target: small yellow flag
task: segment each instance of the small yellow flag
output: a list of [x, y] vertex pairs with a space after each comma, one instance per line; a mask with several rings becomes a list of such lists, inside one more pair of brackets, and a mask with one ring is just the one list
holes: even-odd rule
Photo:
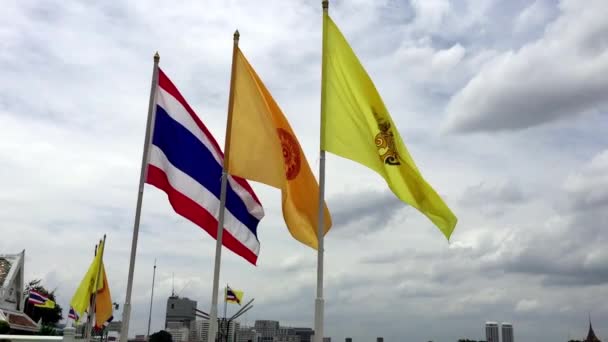
[[55, 302], [49, 299], [47, 299], [44, 304], [36, 304], [33, 306], [37, 307], [42, 308], [54, 309], [56, 304]]
[[390, 188], [398, 198], [416, 208], [430, 219], [449, 240], [458, 220], [433, 188], [425, 181], [404, 144], [381, 98], [372, 81], [343, 35], [326, 12], [324, 18], [322, 101], [321, 146], [324, 150], [360, 163], [374, 170], [384, 178]]
[[[101, 242], [97, 249], [94, 259], [76, 291], [70, 303], [75, 312], [80, 316], [82, 316], [89, 306], [91, 297], [93, 293], [102, 289], [104, 285], [105, 276], [105, 272], [99, 272], [99, 269], [102, 265], [102, 258], [104, 246]], [[95, 289], [95, 284], [97, 284], [97, 289]], [[99, 273], [99, 280], [98, 278]]]
[[[292, 236], [297, 240], [315, 249], [318, 245], [317, 232], [318, 195], [319, 189], [318, 184], [291, 128], [281, 110], [263, 83], [240, 50], [236, 49], [235, 74], [233, 89], [233, 106], [229, 147], [229, 159], [227, 163], [227, 169], [230, 174], [269, 185], [282, 190], [282, 207], [285, 222]], [[331, 217], [325, 205], [325, 222], [324, 233], [328, 232], [331, 226]]]
[[225, 299], [227, 303], [234, 303], [240, 305], [242, 304], [242, 300], [244, 295], [244, 291], [235, 290], [229, 287], [226, 287], [225, 295]]

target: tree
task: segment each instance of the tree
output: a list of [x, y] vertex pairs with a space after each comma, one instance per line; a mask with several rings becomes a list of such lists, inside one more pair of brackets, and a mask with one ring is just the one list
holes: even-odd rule
[[46, 325], [42, 325], [40, 328], [40, 329], [37, 334], [39, 335], [48, 336], [55, 336], [57, 335], [57, 331], [51, 326]]
[[[37, 322], [42, 318], [42, 324], [45, 325], [55, 326], [62, 318], [62, 309], [60, 305], [56, 304], [54, 309], [40, 308], [26, 301], [24, 311], [33, 321]], [[49, 292], [45, 287], [41, 285], [42, 281], [39, 279], [34, 279], [25, 285], [25, 293], [27, 293], [31, 290], [37, 291], [44, 295], [48, 296], [51, 300], [55, 301], [55, 290]]]
[[161, 330], [149, 336], [149, 342], [173, 342], [171, 334], [164, 330]]
[[0, 320], [0, 334], [8, 334], [10, 331], [10, 324], [9, 326], [8, 322], [2, 320], [1, 322]]

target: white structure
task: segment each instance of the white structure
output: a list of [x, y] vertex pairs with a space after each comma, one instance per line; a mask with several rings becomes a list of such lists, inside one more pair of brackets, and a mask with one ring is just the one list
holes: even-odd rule
[[209, 326], [209, 320], [193, 320], [190, 325], [190, 342], [207, 342], [208, 338]]
[[166, 330], [169, 334], [170, 333], [174, 342], [188, 342], [189, 340], [189, 336], [190, 330], [189, 328], [184, 326], [179, 326], [181, 327], [167, 327]]
[[499, 333], [499, 327], [497, 322], [486, 322], [485, 327], [486, 337], [486, 341], [489, 342], [500, 342]]
[[[190, 323], [190, 335], [189, 342], [208, 342], [209, 326], [209, 320], [195, 320]], [[240, 324], [241, 323], [233, 321], [230, 324], [228, 328], [228, 342], [236, 342], [239, 340]], [[219, 335], [219, 330], [216, 336], [216, 340]]]
[[[75, 329], [71, 327], [66, 327], [68, 328], [63, 329], [63, 336], [52, 336], [30, 335], [0, 335], [0, 340], [6, 340], [16, 342], [76, 342], [75, 333]], [[78, 341], [83, 341], [79, 339]]]
[[513, 326], [511, 323], [503, 322], [501, 325], [502, 338], [502, 342], [512, 342], [514, 341], [513, 332]]
[[25, 299], [23, 294], [24, 284], [24, 271], [25, 249], [21, 253], [15, 254], [0, 254], [0, 320], [8, 322], [12, 330], [35, 332], [39, 331], [39, 326], [30, 317], [23, 313]]

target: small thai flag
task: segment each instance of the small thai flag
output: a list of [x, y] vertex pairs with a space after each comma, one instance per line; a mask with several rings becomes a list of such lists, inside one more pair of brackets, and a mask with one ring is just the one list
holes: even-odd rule
[[70, 307], [69, 314], [68, 313], [68, 318], [74, 320], [74, 321], [78, 321], [79, 319], [79, 317], [77, 313], [76, 313], [72, 307]]
[[[176, 212], [200, 227], [215, 239], [217, 234], [218, 215], [220, 206], [220, 187], [224, 156], [216, 141], [202, 122], [167, 76], [159, 69], [158, 84], [156, 90], [156, 99], [155, 116], [148, 159], [146, 182], [166, 192], [170, 203]], [[263, 209], [253, 190], [246, 180], [233, 176], [229, 176], [226, 197], [223, 245], [251, 263], [255, 265], [258, 257], [260, 246], [257, 236], [257, 225], [264, 215]]]
[[45, 304], [47, 300], [49, 300], [48, 296], [45, 295], [35, 290], [31, 290], [29, 291], [28, 302], [30, 303], [37, 304], [41, 304], [39, 305]]

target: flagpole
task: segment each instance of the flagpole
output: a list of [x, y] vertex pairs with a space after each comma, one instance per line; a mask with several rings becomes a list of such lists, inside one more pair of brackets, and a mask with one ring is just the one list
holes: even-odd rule
[[217, 232], [215, 258], [213, 286], [211, 299], [212, 303], [210, 312], [208, 342], [214, 342], [217, 331], [217, 326], [219, 281], [221, 258], [221, 254], [225, 206], [227, 182], [227, 172], [229, 160], [232, 116], [234, 97], [234, 87], [236, 63], [236, 57], [240, 35], [237, 29], [233, 36], [233, 51], [231, 71], [231, 77], [229, 95], [228, 112], [225, 142], [223, 167], [221, 179], [220, 203]]
[[[82, 336], [87, 342], [89, 339], [90, 326], [91, 316], [91, 298], [89, 298], [89, 306], [87, 309], [87, 320], [85, 324], [84, 323], [84, 328]], [[96, 257], [98, 248], [98, 246], [96, 243], [94, 250], [94, 258]]]
[[[103, 264], [103, 256], [105, 249], [106, 236], [105, 233], [100, 246], [104, 246], [102, 247], [100, 252], [98, 247], [97, 252], [98, 250], [100, 254], [100, 260], [94, 285], [94, 290], [89, 318], [93, 316], [96, 321], [96, 315], [95, 311], [96, 307], [96, 302], [97, 290], [99, 283], [99, 279], [101, 272]], [[87, 327], [86, 336], [86, 340], [89, 341], [91, 334], [91, 328], [92, 323], [90, 319]]]
[[[315, 302], [315, 313], [314, 324], [315, 328], [314, 337], [314, 342], [322, 342], [324, 334], [324, 307], [323, 288], [324, 254], [324, 222], [325, 172], [325, 152], [321, 146], [320, 150], [319, 173], [319, 190], [318, 213], [318, 219], [317, 236], [318, 240], [317, 261], [317, 294]], [[325, 96], [326, 92], [325, 87], [325, 62], [327, 22], [329, 0], [322, 0], [323, 16], [322, 61], [321, 90], [321, 113], [322, 115], [325, 102]], [[320, 128], [321, 132], [321, 139], [323, 139], [323, 117], [321, 116]]]
[[[227, 294], [228, 284], [226, 284], [226, 286], [224, 296], [224, 323], [222, 324], [228, 324], [227, 321], [227, 298], [226, 300]], [[227, 338], [229, 327], [230, 326], [224, 327], [223, 326], [222, 333], [223, 335], [225, 329], [226, 337], [226, 342], [227, 342]]]
[[133, 232], [129, 267], [127, 287], [126, 291], [125, 302], [123, 307], [122, 322], [120, 337], [120, 342], [127, 342], [131, 307], [131, 299], [135, 261], [139, 229], [144, 187], [145, 180], [147, 176], [147, 167], [148, 153], [151, 133], [153, 129], [155, 110], [155, 99], [156, 89], [158, 82], [158, 66], [160, 57], [157, 51], [154, 56], [154, 61], [147, 120], [140, 175], [137, 201]]
[[155, 276], [156, 266], [156, 258], [154, 262], [153, 272], [153, 276], [151, 292], [150, 306], [149, 315], [148, 325], [146, 339], [148, 340], [150, 335], [151, 319], [153, 303], [154, 291]]

